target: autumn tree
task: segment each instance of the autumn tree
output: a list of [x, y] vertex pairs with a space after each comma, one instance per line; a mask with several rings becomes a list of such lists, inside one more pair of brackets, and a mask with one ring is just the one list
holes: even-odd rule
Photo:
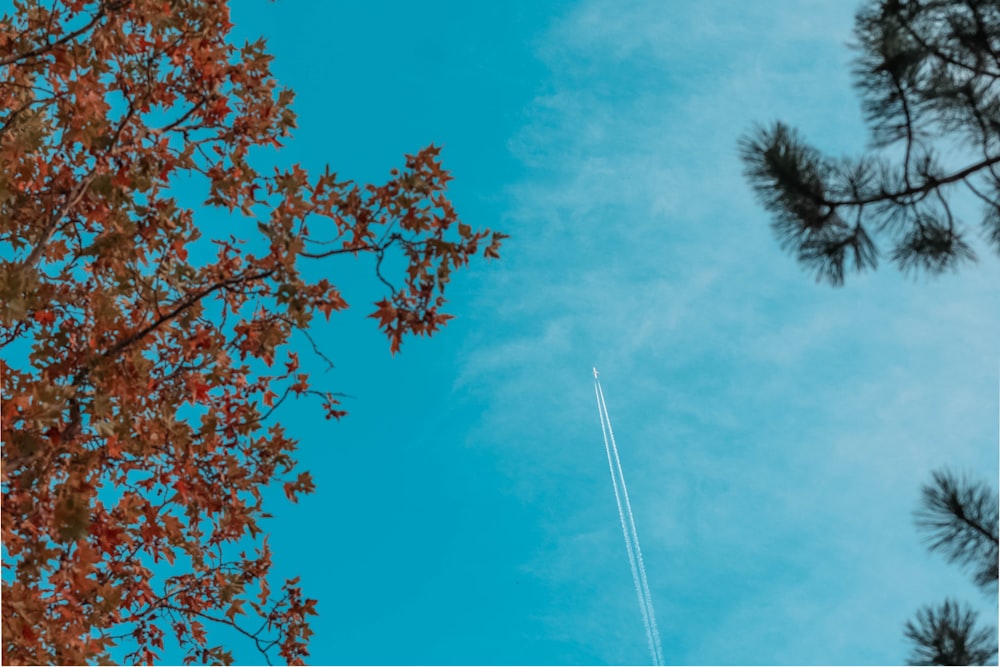
[[[4, 577], [2, 584], [3, 662], [10, 664], [78, 664], [108, 661], [117, 640], [135, 647], [124, 660], [143, 663], [156, 661], [166, 641], [179, 643], [189, 662], [230, 662], [233, 656], [206, 638], [212, 624], [230, 625], [268, 658], [299, 664], [307, 654], [308, 620], [316, 610], [294, 579], [270, 587], [271, 555], [261, 525], [265, 486], [281, 483], [290, 499], [314, 489], [309, 473], [296, 469], [295, 445], [272, 415], [286, 398], [319, 396], [328, 419], [343, 416], [334, 394], [312, 387], [289, 340], [319, 313], [328, 318], [348, 305], [331, 281], [308, 279], [308, 263], [327, 262], [326, 275], [352, 257], [371, 256], [384, 296], [373, 313], [394, 354], [407, 334], [430, 335], [451, 317], [440, 310], [450, 274], [478, 254], [496, 258], [502, 235], [461, 223], [445, 194], [448, 178], [432, 145], [407, 158], [381, 185], [357, 185], [328, 170], [314, 176], [298, 165], [258, 171], [253, 164], [286, 141], [295, 125], [291, 94], [272, 78], [264, 41], [234, 45], [226, 0], [14, 0], [14, 13], [0, 18], [0, 314]], [[178, 199], [178, 184], [201, 183], [204, 205], [192, 209]], [[225, 233], [212, 233], [206, 217], [224, 214]]]
[[[996, 491], [987, 484], [961, 478], [946, 470], [933, 472], [932, 482], [923, 486], [920, 506], [915, 515], [917, 527], [924, 534], [931, 551], [943, 553], [949, 561], [971, 569], [974, 582], [986, 593], [996, 600], [998, 580], [998, 559], [1000, 555], [1000, 507]], [[943, 603], [922, 607], [913, 619], [905, 624], [904, 632], [913, 647], [907, 663], [913, 665], [976, 665], [995, 664], [998, 646], [996, 628], [978, 625], [978, 615], [971, 607], [947, 598]]]
[[935, 274], [958, 267], [976, 258], [972, 231], [963, 224], [960, 204], [967, 198], [978, 202], [980, 231], [989, 252], [1000, 255], [1000, 5], [994, 0], [878, 0], [864, 5], [855, 18], [856, 56], [854, 74], [872, 136], [873, 152], [859, 157], [832, 159], [811, 146], [792, 128], [781, 121], [757, 129], [740, 139], [740, 151], [748, 180], [773, 218], [772, 226], [781, 246], [817, 275], [817, 279], [841, 286], [847, 269], [862, 271], [875, 268], [884, 253], [903, 271]]

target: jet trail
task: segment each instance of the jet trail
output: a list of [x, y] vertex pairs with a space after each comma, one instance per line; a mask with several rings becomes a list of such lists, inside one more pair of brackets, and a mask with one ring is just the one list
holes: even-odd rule
[[[640, 547], [634, 518], [614, 436], [602, 389], [594, 368], [595, 389], [605, 446], [620, 520], [622, 527], [634, 585], [643, 619], [649, 649], [655, 665], [663, 665], [662, 647]], [[621, 494], [618, 489], [619, 480], [621, 484]], [[622, 497], [625, 501], [623, 511]], [[629, 520], [626, 525], [626, 513]]]
[[598, 386], [595, 383], [595, 392], [597, 398], [602, 430], [617, 507], [628, 557], [634, 586], [643, 620], [648, 645], [654, 664], [660, 664], [658, 660], [649, 619], [646, 602], [639, 577], [631, 540], [626, 522], [618, 486], [617, 476], [613, 462], [609, 444], [607, 430], [605, 426], [605, 416], [602, 410], [602, 404]]

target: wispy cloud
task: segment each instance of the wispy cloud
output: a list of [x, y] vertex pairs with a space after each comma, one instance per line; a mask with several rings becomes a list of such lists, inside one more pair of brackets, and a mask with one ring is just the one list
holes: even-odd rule
[[[572, 8], [537, 45], [552, 74], [510, 144], [530, 175], [510, 188], [511, 205], [505, 225], [516, 236], [482, 296], [504, 344], [482, 337], [471, 342], [459, 387], [482, 395], [489, 406], [470, 441], [504, 451], [514, 487], [550, 521], [550, 539], [529, 567], [563, 593], [574, 586], [583, 599], [552, 609], [548, 622], [613, 662], [642, 660], [642, 639], [628, 585], [626, 564], [614, 536], [613, 505], [600, 463], [599, 430], [587, 371], [595, 363], [605, 372], [608, 400], [634, 500], [668, 660], [692, 662], [871, 663], [901, 660], [900, 627], [917, 602], [963, 581], [940, 562], [927, 558], [910, 525], [910, 512], [932, 467], [947, 463], [991, 476], [996, 472], [996, 373], [1000, 336], [1000, 271], [993, 256], [958, 275], [913, 283], [888, 266], [839, 290], [816, 285], [776, 245], [740, 174], [735, 139], [755, 121], [784, 117], [834, 153], [858, 150], [866, 141], [847, 71], [851, 8], [839, 3], [676, 3], [585, 0]], [[568, 474], [593, 494], [566, 496], [563, 484]], [[636, 643], [635, 654], [620, 647], [623, 641]]]

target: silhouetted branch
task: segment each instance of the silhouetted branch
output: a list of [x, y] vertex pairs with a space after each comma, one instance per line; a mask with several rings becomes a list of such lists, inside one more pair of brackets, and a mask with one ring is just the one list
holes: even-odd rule
[[950, 599], [937, 607], [926, 606], [917, 612], [916, 621], [906, 621], [905, 634], [915, 645], [908, 660], [908, 665], [980, 665], [995, 664], [997, 653], [996, 629], [989, 627], [976, 627], [977, 613], [968, 607], [960, 607], [958, 603]]
[[998, 581], [998, 553], [1000, 546], [998, 535], [998, 505], [997, 494], [984, 483], [974, 483], [958, 478], [949, 471], [935, 471], [933, 475], [933, 483], [923, 487], [922, 506], [915, 514], [917, 527], [927, 533], [931, 551], [942, 551], [950, 561], [973, 567], [975, 583], [991, 591]]

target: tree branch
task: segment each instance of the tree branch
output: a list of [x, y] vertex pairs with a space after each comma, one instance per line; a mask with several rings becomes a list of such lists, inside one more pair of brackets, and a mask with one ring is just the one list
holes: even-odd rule
[[[87, 176], [77, 187], [75, 195], [70, 195], [65, 204], [61, 209], [53, 213], [43, 230], [41, 237], [35, 245], [23, 264], [23, 268], [32, 267], [39, 260], [44, 249], [55, 230], [60, 220], [74, 207], [78, 204], [97, 175], [98, 169], [96, 165]], [[116, 129], [111, 143], [113, 148], [104, 153], [103, 160], [115, 156], [119, 151], [118, 142], [124, 129], [135, 114], [135, 110], [131, 103], [127, 111]]]
[[252, 275], [246, 275], [221, 281], [190, 295], [169, 312], [159, 317], [151, 323], [115, 344], [99, 356], [103, 358], [107, 358], [120, 352], [148, 335], [167, 322], [175, 318], [205, 297], [221, 289], [227, 288], [240, 284], [266, 278], [274, 274], [277, 269], [271, 269]]
[[970, 72], [975, 75], [993, 78], [1000, 78], [1000, 72], [996, 72], [985, 69], [978, 69], [953, 57], [948, 55], [937, 46], [930, 43], [921, 37], [917, 31], [913, 29], [909, 21], [899, 21], [902, 26], [911, 37], [923, 48], [946, 63]]
[[1000, 155], [984, 159], [984, 160], [943, 178], [930, 178], [923, 184], [908, 187], [896, 192], [882, 192], [876, 195], [865, 198], [852, 200], [835, 200], [822, 202], [823, 205], [831, 207], [856, 206], [862, 206], [889, 201], [895, 201], [913, 195], [921, 194], [925, 195], [941, 186], [964, 180], [979, 171], [1000, 163]]
[[89, 23], [77, 30], [67, 34], [62, 38], [53, 42], [42, 45], [29, 51], [18, 54], [13, 54], [4, 58], [0, 58], [0, 66], [6, 66], [21, 60], [33, 57], [40, 55], [81, 35], [89, 30], [105, 16], [103, 5], [93, 17]]

